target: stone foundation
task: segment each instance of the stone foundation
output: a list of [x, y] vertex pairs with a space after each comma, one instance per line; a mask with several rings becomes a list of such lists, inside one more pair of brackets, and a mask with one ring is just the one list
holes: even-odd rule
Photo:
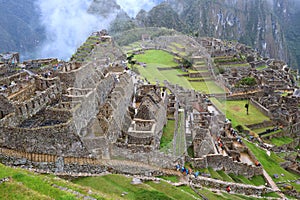
[[236, 175], [242, 175], [248, 178], [258, 175], [262, 175], [263, 171], [262, 167], [258, 167], [235, 161], [233, 161], [233, 158], [228, 156], [218, 155], [208, 155], [201, 158], [195, 159], [191, 159], [191, 163], [193, 167], [198, 169], [210, 167], [214, 169], [215, 170], [222, 170], [226, 172], [227, 173], [233, 173]]

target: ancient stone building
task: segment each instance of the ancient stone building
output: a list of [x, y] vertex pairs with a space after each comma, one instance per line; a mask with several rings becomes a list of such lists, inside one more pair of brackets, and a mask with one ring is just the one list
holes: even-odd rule
[[[33, 153], [50, 154], [60, 156], [87, 157], [109, 157], [109, 144], [113, 142], [118, 138], [122, 131], [126, 131], [131, 123], [131, 119], [127, 111], [133, 95], [133, 83], [129, 74], [123, 73], [115, 73], [107, 71], [107, 65], [96, 65], [92, 62], [82, 63], [72, 63], [63, 63], [58, 69], [46, 76], [36, 75], [25, 72], [18, 73], [0, 80], [0, 85], [6, 88], [1, 91], [0, 98], [1, 99], [0, 106], [0, 146], [6, 148], [24, 152]], [[47, 62], [51, 64], [52, 60], [41, 60], [41, 61], [29, 63], [30, 64]], [[112, 46], [111, 41], [109, 41], [105, 48]]]

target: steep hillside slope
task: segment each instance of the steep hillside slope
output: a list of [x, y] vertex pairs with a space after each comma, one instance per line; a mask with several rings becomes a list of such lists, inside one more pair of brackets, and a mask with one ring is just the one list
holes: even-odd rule
[[[146, 14], [146, 12], [140, 13], [137, 17], [138, 24], [145, 26], [166, 26], [164, 23], [167, 23], [167, 28], [173, 28], [177, 30], [201, 36], [210, 36], [223, 39], [233, 40], [237, 40], [259, 50], [263, 55], [271, 57], [279, 58], [284, 60], [288, 60], [288, 52], [284, 34], [283, 26], [281, 26], [281, 22], [275, 15], [272, 5], [265, 0], [243, 0], [239, 1], [233, 0], [224, 1], [220, 0], [211, 1], [207, 0], [168, 0], [167, 3], [164, 3], [154, 8]], [[144, 22], [140, 22], [142, 18]]]
[[38, 45], [41, 40], [43, 40], [44, 36], [43, 27], [39, 26], [38, 17], [39, 14], [34, 5], [34, 1], [30, 0], [0, 0], [0, 51], [3, 52], [8, 51], [29, 52], [33, 51], [34, 47]]

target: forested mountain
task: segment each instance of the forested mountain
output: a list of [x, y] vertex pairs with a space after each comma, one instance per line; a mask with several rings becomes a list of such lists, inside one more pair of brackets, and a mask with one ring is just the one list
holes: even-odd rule
[[299, 45], [296, 45], [299, 37], [299, 32], [300, 23], [297, 23], [300, 13], [296, 1], [290, 0], [275, 0], [271, 1], [263, 0], [195, 0], [168, 0], [163, 3], [155, 7], [149, 12], [141, 11], [136, 18], [138, 26], [162, 26], [175, 29], [186, 33], [198, 36], [209, 36], [223, 39], [234, 40], [244, 43], [258, 50], [264, 55], [268, 57], [278, 58], [286, 61], [294, 67], [297, 67], [297, 63], [300, 63], [299, 52]]
[[0, 0], [0, 52], [12, 51], [16, 51], [24, 53], [28, 53], [32, 52], [37, 45], [45, 38], [43, 27], [39, 23], [39, 13], [34, 4], [34, 1], [30, 0]]
[[[159, 0], [153, 1], [158, 5], [148, 11], [142, 10], [133, 18], [128, 16], [128, 14], [118, 5], [116, 0], [105, 1], [101, 0], [93, 0], [87, 12], [94, 15], [110, 18], [117, 16], [116, 20], [112, 22], [110, 30], [112, 33], [130, 29], [134, 27], [165, 27], [195, 36], [210, 36], [223, 39], [234, 40], [244, 43], [258, 50], [265, 56], [283, 59], [295, 68], [299, 67], [300, 59], [300, 24], [298, 20], [300, 16], [300, 3], [296, 0], [186, 0], [169, 0], [163, 1]], [[23, 55], [25, 53], [34, 52], [34, 48], [46, 38], [44, 28], [39, 21], [40, 14], [33, 0], [0, 0], [0, 44], [0, 51], [19, 51]]]

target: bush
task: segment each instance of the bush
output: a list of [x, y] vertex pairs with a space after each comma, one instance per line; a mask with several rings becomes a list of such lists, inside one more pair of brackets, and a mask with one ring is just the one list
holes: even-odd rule
[[244, 129], [242, 125], [238, 125], [235, 127], [238, 131], [238, 132], [242, 133], [240, 132], [244, 132]]

